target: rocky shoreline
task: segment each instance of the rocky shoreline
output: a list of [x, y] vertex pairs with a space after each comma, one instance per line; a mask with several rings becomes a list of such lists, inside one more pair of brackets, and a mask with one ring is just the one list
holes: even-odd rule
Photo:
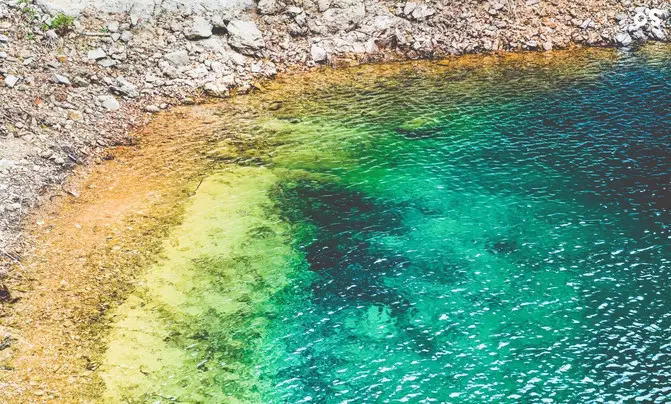
[[[600, 0], [585, 2], [527, 0], [447, 1], [406, 2], [379, 0], [197, 0], [144, 1], [116, 0], [0, 0], [0, 219], [0, 286], [10, 267], [21, 260], [20, 229], [25, 215], [45, 198], [69, 194], [77, 198], [77, 191], [64, 189], [62, 183], [75, 166], [105, 158], [104, 148], [135, 142], [129, 137], [133, 129], [147, 122], [153, 114], [175, 105], [192, 104], [209, 97], [224, 97], [263, 88], [261, 81], [290, 70], [306, 69], [321, 65], [339, 66], [370, 62], [440, 57], [470, 53], [517, 51], [547, 51], [575, 46], [630, 46], [649, 40], [667, 40], [671, 34], [668, 23], [670, 4], [658, 1], [622, 1]], [[0, 302], [6, 293], [0, 287]]]

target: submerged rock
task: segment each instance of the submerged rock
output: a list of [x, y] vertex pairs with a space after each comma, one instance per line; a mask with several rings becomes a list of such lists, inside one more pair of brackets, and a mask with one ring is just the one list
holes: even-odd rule
[[439, 134], [438, 124], [440, 123], [435, 118], [418, 117], [405, 122], [398, 127], [397, 131], [407, 138], [412, 139], [421, 139], [433, 137]]

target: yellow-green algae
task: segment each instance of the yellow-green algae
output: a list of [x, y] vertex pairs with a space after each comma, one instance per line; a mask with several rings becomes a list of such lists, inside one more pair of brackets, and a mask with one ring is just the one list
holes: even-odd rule
[[[289, 242], [288, 226], [273, 213], [267, 193], [277, 180], [275, 174], [266, 168], [228, 166], [204, 180], [186, 208], [185, 220], [165, 243], [164, 253], [158, 264], [149, 269], [138, 286], [137, 292], [115, 312], [115, 327], [109, 336], [109, 347], [100, 371], [107, 387], [103, 401], [141, 401], [172, 397], [181, 402], [245, 402], [260, 400], [258, 382], [241, 352], [253, 349], [264, 336], [264, 318], [250, 318], [259, 305], [263, 305], [279, 289], [285, 286], [287, 273], [300, 267], [301, 258], [292, 248]], [[215, 334], [236, 351], [218, 352], [208, 345], [204, 332]], [[244, 322], [254, 323], [243, 335], [235, 335], [235, 330]]]

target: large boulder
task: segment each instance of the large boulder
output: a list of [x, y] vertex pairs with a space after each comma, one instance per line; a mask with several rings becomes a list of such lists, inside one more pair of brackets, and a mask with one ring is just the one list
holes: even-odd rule
[[253, 21], [231, 20], [227, 26], [227, 30], [229, 35], [228, 40], [229, 45], [243, 54], [252, 56], [256, 55], [260, 55], [265, 47], [265, 43], [261, 32]]

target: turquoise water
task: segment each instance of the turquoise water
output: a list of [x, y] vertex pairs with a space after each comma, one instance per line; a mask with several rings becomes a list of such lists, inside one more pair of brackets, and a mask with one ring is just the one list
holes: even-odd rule
[[[173, 336], [167, 344], [192, 353], [177, 375], [201, 395], [166, 386], [176, 400], [210, 401], [214, 397], [271, 403], [500, 402], [668, 402], [671, 398], [671, 293], [669, 288], [671, 196], [671, 55], [641, 52], [610, 57], [581, 55], [562, 69], [537, 59], [497, 63], [487, 68], [407, 68], [379, 77], [362, 75], [351, 82], [324, 84], [243, 119], [240, 131], [262, 141], [232, 142], [245, 154], [240, 158], [228, 158], [211, 183], [227, 183], [227, 172], [243, 183], [272, 177], [254, 192], [259, 210], [237, 208], [235, 215], [257, 218], [236, 247], [194, 251], [189, 266], [207, 286], [183, 287], [187, 295], [234, 293], [235, 309], [222, 311], [216, 302], [196, 303], [179, 315], [161, 314]], [[208, 234], [232, 231], [235, 217], [224, 220], [213, 214], [202, 219]], [[236, 185], [219, 192], [213, 184], [207, 206], [236, 197]]]

